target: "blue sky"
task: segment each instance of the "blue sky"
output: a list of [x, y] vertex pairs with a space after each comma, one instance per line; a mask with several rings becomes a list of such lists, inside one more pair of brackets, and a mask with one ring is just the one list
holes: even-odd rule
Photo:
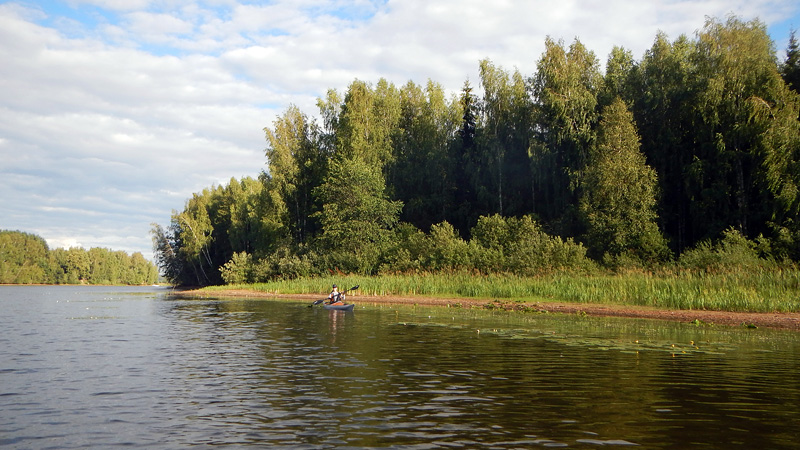
[[625, 46], [639, 59], [661, 29], [672, 39], [683, 33], [692, 36], [709, 16], [722, 19], [731, 12], [746, 20], [757, 18], [766, 23], [782, 59], [791, 28], [800, 28], [800, 4], [795, 0], [652, 0], [647, 2], [623, 0], [504, 1], [464, 0], [274, 0], [269, 2], [226, 0], [71, 0], [63, 1], [0, 1], [0, 216], [0, 229], [16, 229], [41, 235], [53, 247], [104, 247], [152, 256], [150, 223], [168, 224], [172, 209], [181, 210], [193, 192], [266, 170], [264, 129], [292, 103], [311, 115], [316, 113], [315, 101], [331, 87], [343, 91], [354, 78], [374, 82], [383, 77], [399, 86], [410, 80], [423, 85], [429, 78], [455, 93], [467, 79], [478, 82], [478, 61], [486, 57], [503, 68], [533, 75], [547, 36], [571, 42], [576, 36], [604, 62], [613, 45]]

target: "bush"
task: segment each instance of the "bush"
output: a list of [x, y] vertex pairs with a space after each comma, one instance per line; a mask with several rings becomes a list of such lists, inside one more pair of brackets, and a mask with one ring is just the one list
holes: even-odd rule
[[301, 255], [294, 253], [287, 247], [281, 247], [272, 254], [259, 260], [254, 264], [253, 271], [253, 277], [255, 282], [265, 282], [282, 279], [291, 279], [314, 276], [320, 274], [317, 268], [319, 264], [319, 258], [315, 253], [311, 252]]
[[474, 267], [473, 260], [471, 257], [470, 245], [459, 236], [452, 225], [445, 221], [439, 224], [433, 225], [427, 239], [427, 254], [424, 261], [424, 267], [430, 270], [470, 269]]
[[392, 243], [383, 256], [379, 271], [381, 273], [388, 273], [399, 272], [403, 273], [417, 271], [423, 269], [423, 260], [428, 250], [427, 235], [411, 224], [405, 223], [401, 223], [395, 228]]
[[586, 248], [580, 244], [574, 243], [571, 239], [563, 240], [557, 236], [551, 236], [544, 232], [539, 224], [531, 216], [504, 218], [498, 215], [480, 217], [478, 223], [472, 230], [472, 243], [479, 248], [478, 255], [475, 259], [478, 268], [485, 272], [509, 272], [521, 275], [534, 275], [555, 270], [568, 268], [581, 270], [593, 268], [594, 264], [586, 256]]
[[679, 267], [686, 269], [713, 272], [729, 272], [742, 269], [755, 268], [761, 268], [774, 266], [774, 262], [770, 259], [762, 258], [759, 254], [757, 243], [749, 240], [734, 228], [729, 228], [723, 234], [722, 238], [715, 242], [708, 240], [700, 242], [693, 248], [683, 253], [679, 259]]
[[226, 284], [234, 284], [251, 283], [254, 281], [253, 276], [253, 265], [252, 256], [245, 252], [239, 252], [233, 254], [231, 259], [220, 268], [222, 278]]
[[776, 260], [784, 262], [788, 260], [792, 260], [796, 261], [800, 260], [800, 231], [797, 230], [793, 231], [788, 228], [779, 226], [772, 224], [772, 238], [770, 241], [770, 253]]

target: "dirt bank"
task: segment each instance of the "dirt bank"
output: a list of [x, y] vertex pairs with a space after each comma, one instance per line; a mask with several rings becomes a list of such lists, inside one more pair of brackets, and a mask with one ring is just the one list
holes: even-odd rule
[[[598, 305], [549, 302], [522, 303], [502, 301], [493, 301], [459, 298], [441, 298], [390, 296], [368, 296], [355, 294], [348, 296], [348, 302], [358, 303], [362, 305], [379, 304], [414, 304], [432, 306], [453, 306], [467, 308], [477, 308], [548, 312], [570, 314], [585, 314], [593, 316], [640, 318], [686, 322], [700, 321], [707, 324], [772, 328], [800, 331], [800, 313], [750, 313], [696, 310], [666, 310], [650, 308], [613, 305]], [[274, 294], [249, 290], [233, 290], [217, 291], [212, 293], [191, 290], [181, 292], [181, 295], [195, 297], [239, 297], [262, 298], [283, 298], [310, 301], [324, 297], [324, 294]]]

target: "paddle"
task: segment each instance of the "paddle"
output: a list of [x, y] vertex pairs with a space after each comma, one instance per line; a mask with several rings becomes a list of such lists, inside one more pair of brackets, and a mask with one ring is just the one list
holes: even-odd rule
[[[315, 300], [309, 307], [319, 304], [327, 300], [327, 296], [326, 298]], [[350, 288], [340, 293], [342, 294], [359, 288], [360, 285], [356, 285], [356, 286]]]

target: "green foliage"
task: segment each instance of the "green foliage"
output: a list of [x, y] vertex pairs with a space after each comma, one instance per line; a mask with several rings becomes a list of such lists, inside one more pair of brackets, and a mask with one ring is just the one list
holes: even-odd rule
[[505, 272], [523, 275], [535, 275], [562, 270], [592, 270], [595, 266], [586, 256], [586, 248], [569, 240], [564, 241], [559, 236], [548, 236], [530, 216], [519, 218], [505, 218], [499, 215], [479, 217], [477, 225], [471, 230], [472, 238], [466, 242], [448, 222], [433, 225], [427, 234], [409, 225], [401, 225], [397, 230], [395, 244], [384, 261], [380, 272], [385, 273], [477, 271], [483, 273]]
[[481, 217], [472, 231], [472, 242], [480, 248], [474, 265], [486, 273], [495, 272], [506, 272], [530, 276], [562, 270], [591, 270], [594, 264], [586, 258], [586, 250], [582, 245], [574, 243], [571, 239], [564, 241], [560, 237], [547, 235], [538, 223], [529, 216], [518, 218], [504, 218], [498, 215]]
[[202, 285], [223, 283], [221, 267], [231, 260], [234, 253], [240, 252], [251, 253], [257, 256], [269, 254], [288, 238], [288, 228], [282, 221], [282, 211], [272, 189], [271, 178], [265, 175], [259, 181], [248, 177], [238, 181], [233, 178], [228, 185], [205, 189], [188, 200], [182, 212], [173, 211], [170, 224], [166, 230], [158, 224], [153, 224], [151, 231], [157, 264], [168, 281], [177, 285]]
[[648, 164], [656, 170], [660, 186], [660, 226], [673, 242], [673, 249], [679, 252], [696, 240], [691, 222], [691, 202], [688, 182], [689, 168], [693, 161], [694, 146], [692, 129], [695, 125], [693, 116], [696, 106], [693, 96], [697, 82], [692, 56], [695, 46], [686, 36], [681, 36], [671, 43], [665, 34], [658, 33], [652, 46], [645, 54], [643, 60], [632, 69], [627, 100], [632, 103], [632, 109], [641, 141], [641, 151], [645, 154]]
[[[275, 120], [273, 129], [265, 128], [268, 145], [266, 152], [270, 167], [270, 188], [268, 197], [279, 221], [289, 227], [296, 241], [305, 242], [318, 228], [318, 224], [312, 219], [313, 214], [320, 209], [312, 194], [313, 189], [318, 186], [327, 166], [327, 161], [320, 149], [319, 130], [315, 123], [311, 122], [297, 107], [291, 106], [283, 116]], [[258, 198], [251, 194], [250, 199]]]
[[255, 281], [253, 274], [253, 264], [252, 257], [250, 254], [243, 252], [238, 252], [233, 254], [232, 258], [220, 268], [221, 275], [223, 280], [226, 284], [232, 284], [251, 283]]
[[256, 282], [264, 282], [279, 279], [291, 279], [316, 276], [321, 273], [319, 268], [322, 264], [317, 260], [321, 259], [313, 252], [308, 252], [304, 254], [298, 254], [285, 247], [281, 247], [275, 252], [255, 262], [253, 269], [253, 276]]
[[580, 167], [588, 150], [588, 146], [593, 140], [592, 126], [596, 118], [597, 93], [602, 85], [599, 63], [594, 53], [590, 51], [577, 39], [566, 49], [563, 42], [556, 42], [547, 37], [545, 44], [546, 50], [539, 62], [537, 75], [532, 81], [535, 96], [541, 101], [540, 122], [546, 128], [549, 135], [546, 141], [562, 147], [564, 161], [569, 168]]
[[632, 87], [634, 71], [636, 64], [633, 57], [632, 52], [621, 47], [615, 46], [612, 50], [608, 58], [606, 65], [606, 71], [604, 77], [604, 82], [599, 95], [599, 103], [603, 108], [610, 104], [615, 98], [623, 98], [627, 103], [632, 101]]
[[479, 214], [521, 215], [529, 212], [533, 206], [533, 194], [531, 180], [531, 165], [528, 154], [533, 106], [524, 77], [518, 71], [511, 74], [494, 65], [488, 60], [482, 60], [480, 64], [480, 72], [484, 94], [483, 103], [483, 131], [479, 136], [475, 155], [477, 163], [473, 169], [474, 188], [478, 193], [478, 201], [482, 204], [473, 206]]
[[211, 284], [243, 279], [272, 280], [328, 274], [423, 273], [433, 272], [498, 273], [541, 276], [567, 269], [591, 273], [597, 264], [622, 272], [672, 264], [673, 257], [702, 242], [683, 259], [693, 266], [718, 263], [700, 255], [702, 246], [732, 226], [756, 244], [759, 257], [787, 264], [800, 259], [800, 98], [787, 83], [797, 58], [793, 35], [785, 64], [779, 65], [764, 24], [730, 17], [723, 21], [711, 18], [695, 37], [656, 35], [652, 46], [638, 62], [629, 51], [616, 46], [609, 54], [604, 74], [594, 53], [577, 40], [568, 45], [548, 37], [534, 75], [506, 71], [486, 59], [479, 62], [479, 90], [466, 83], [459, 94], [448, 99], [441, 86], [430, 80], [423, 86], [410, 81], [400, 89], [382, 78], [374, 84], [355, 79], [342, 94], [333, 89], [317, 101], [319, 121], [292, 106], [266, 129], [268, 169], [258, 180], [246, 179], [196, 193], [165, 227], [152, 227], [157, 262], [168, 279], [175, 284]]
[[377, 271], [381, 255], [391, 244], [392, 229], [397, 223], [400, 210], [402, 206], [400, 202], [390, 201], [385, 193], [385, 183], [379, 168], [360, 159], [332, 161], [325, 182], [314, 191], [322, 206], [322, 211], [318, 214], [322, 228], [318, 243], [324, 251], [328, 266], [347, 272], [373, 273]]
[[468, 270], [472, 267], [471, 248], [469, 244], [462, 239], [453, 226], [446, 222], [432, 226], [427, 241], [427, 253], [424, 264], [426, 268], [435, 271]]
[[475, 216], [479, 215], [472, 206], [477, 203], [477, 193], [475, 187], [474, 168], [476, 164], [476, 139], [478, 131], [478, 118], [479, 102], [470, 84], [467, 80], [463, 85], [459, 100], [459, 104], [462, 114], [462, 120], [456, 136], [451, 145], [449, 175], [453, 183], [452, 189], [453, 193], [452, 203], [446, 210], [450, 222], [464, 235], [474, 223]]
[[609, 262], [623, 256], [628, 259], [628, 264], [634, 261], [653, 263], [665, 260], [668, 254], [666, 243], [658, 230], [655, 208], [656, 203], [657, 177], [655, 171], [646, 164], [644, 156], [639, 152], [639, 139], [632, 116], [623, 101], [618, 98], [605, 108], [599, 125], [596, 145], [590, 154], [589, 161], [581, 176], [582, 197], [579, 208], [587, 223], [587, 244], [596, 255], [603, 255]]
[[796, 92], [800, 92], [800, 47], [796, 38], [796, 30], [792, 29], [790, 33], [789, 42], [786, 51], [786, 58], [781, 68], [781, 74], [787, 86]]
[[395, 86], [389, 83], [385, 79], [381, 79], [375, 88], [365, 82], [356, 80], [349, 87], [337, 121], [336, 134], [337, 145], [336, 150], [339, 156], [345, 159], [359, 159], [371, 165], [382, 166], [392, 158], [392, 136], [400, 117], [400, 95]]
[[759, 197], [770, 207], [766, 212], [771, 215], [766, 223], [779, 223], [782, 227], [796, 228], [797, 219], [800, 214], [800, 123], [797, 119], [800, 115], [800, 95], [792, 91], [786, 86], [776, 86], [774, 104], [768, 103], [761, 99], [751, 98], [748, 104], [751, 114], [749, 118], [750, 124], [760, 133], [754, 145], [754, 151], [760, 163], [757, 173], [757, 182], [762, 187]]
[[179, 255], [178, 251], [180, 244], [178, 240], [178, 234], [173, 222], [168, 230], [155, 223], [151, 225], [151, 234], [156, 264], [160, 270], [165, 279], [176, 285], [182, 283], [182, 278], [184, 274], [184, 261]]
[[356, 295], [419, 296], [484, 299], [487, 303], [499, 299], [524, 302], [568, 302], [594, 304], [628, 305], [672, 309], [718, 310], [750, 312], [800, 312], [800, 269], [789, 267], [784, 270], [760, 271], [741, 271], [737, 273], [710, 273], [679, 270], [665, 270], [658, 274], [633, 271], [621, 274], [559, 272], [541, 276], [529, 277], [510, 274], [481, 274], [470, 271], [425, 272], [410, 274], [384, 274], [377, 276], [341, 275], [291, 280], [281, 280], [249, 286], [253, 290], [275, 293], [317, 293], [334, 282], [342, 286], [361, 285]]
[[157, 283], [158, 273], [155, 265], [138, 252], [129, 255], [121, 251], [114, 251], [103, 248], [92, 248], [88, 250], [73, 247], [69, 249], [56, 248], [50, 251], [44, 239], [36, 235], [17, 231], [0, 230], [0, 284], [86, 284], [143, 285]]
[[0, 230], [0, 283], [17, 284], [31, 284], [48, 283], [50, 278], [47, 273], [49, 269], [48, 255], [49, 249], [45, 240], [37, 235], [16, 231]]
[[428, 238], [426, 234], [414, 226], [408, 223], [400, 223], [394, 230], [394, 235], [392, 240], [392, 244], [383, 255], [383, 261], [380, 268], [380, 273], [387, 273], [396, 272], [409, 273], [416, 272], [427, 269], [426, 264], [426, 257], [428, 253]]
[[758, 243], [747, 239], [740, 231], [732, 228], [725, 231], [720, 239], [715, 241], [709, 240], [702, 241], [693, 248], [680, 255], [679, 262], [680, 267], [687, 269], [712, 272], [716, 273], [723, 272], [736, 272], [763, 269], [771, 269], [775, 267], [775, 261], [760, 256]]
[[[713, 236], [733, 225], [748, 235], [753, 236], [765, 231], [765, 224], [776, 214], [783, 215], [781, 209], [796, 201], [797, 163], [797, 102], [790, 96], [776, 64], [773, 44], [763, 23], [758, 21], [744, 22], [732, 16], [723, 23], [710, 18], [698, 36], [694, 58], [696, 85], [695, 150], [689, 167], [687, 183], [696, 226], [705, 228], [706, 236]], [[781, 187], [780, 177], [788, 177], [785, 192]], [[772, 187], [765, 190], [764, 180]]]
[[394, 199], [402, 199], [404, 206], [399, 219], [427, 230], [432, 224], [443, 221], [454, 200], [453, 190], [457, 184], [450, 173], [452, 161], [449, 150], [455, 130], [459, 125], [460, 106], [454, 101], [445, 101], [444, 89], [439, 85], [430, 81], [425, 87], [409, 82], [400, 91], [400, 116], [398, 125], [392, 136], [393, 154], [391, 162], [385, 166], [387, 190]]
[[769, 253], [776, 261], [781, 262], [796, 261], [800, 260], [800, 230], [776, 225], [772, 223], [772, 239], [769, 240]]
[[593, 128], [597, 120], [598, 92], [603, 82], [595, 55], [576, 39], [567, 50], [562, 42], [556, 42], [548, 37], [545, 43], [545, 51], [538, 63], [538, 71], [531, 81], [533, 93], [537, 106], [534, 113], [537, 136], [530, 149], [533, 167], [534, 187], [537, 199], [535, 213], [546, 220], [551, 221], [566, 234], [571, 232], [571, 225], [567, 222], [571, 205], [575, 205], [574, 175], [585, 165], [589, 150], [594, 138]]

